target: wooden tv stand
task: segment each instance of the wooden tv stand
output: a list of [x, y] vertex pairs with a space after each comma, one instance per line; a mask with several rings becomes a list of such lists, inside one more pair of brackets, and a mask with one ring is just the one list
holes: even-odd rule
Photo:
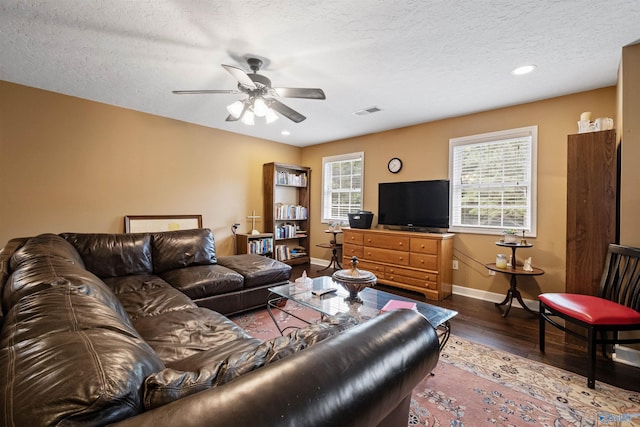
[[427, 299], [436, 300], [442, 300], [451, 295], [452, 279], [453, 234], [424, 233], [418, 232], [371, 229], [343, 229], [343, 264], [348, 266], [352, 257], [356, 256], [359, 261], [358, 268], [373, 272], [377, 277], [379, 283], [422, 293]]

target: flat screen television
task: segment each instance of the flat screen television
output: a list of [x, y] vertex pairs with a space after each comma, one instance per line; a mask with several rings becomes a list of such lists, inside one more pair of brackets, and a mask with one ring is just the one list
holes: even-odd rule
[[379, 183], [378, 223], [383, 225], [396, 226], [406, 229], [423, 229], [440, 231], [449, 228], [449, 180], [431, 180], [427, 181]]

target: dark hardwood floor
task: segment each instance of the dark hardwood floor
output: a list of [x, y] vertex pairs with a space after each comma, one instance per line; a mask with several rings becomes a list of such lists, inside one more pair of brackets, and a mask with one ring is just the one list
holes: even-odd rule
[[[538, 344], [538, 318], [522, 309], [513, 307], [506, 318], [502, 318], [500, 309], [490, 302], [458, 295], [454, 295], [442, 301], [426, 300], [422, 294], [416, 293], [378, 284], [376, 288], [424, 302], [437, 305], [458, 311], [458, 315], [451, 321], [452, 334], [479, 343], [585, 376], [587, 367], [586, 349], [581, 348], [580, 344], [566, 344], [563, 333], [551, 326], [546, 327], [546, 350], [544, 354], [540, 352]], [[596, 369], [596, 379], [621, 388], [640, 392], [640, 368], [631, 366], [605, 359], [600, 354]], [[306, 264], [294, 266], [291, 277], [292, 280], [301, 276], [304, 270], [310, 278], [333, 274], [333, 269], [318, 272], [323, 266]]]

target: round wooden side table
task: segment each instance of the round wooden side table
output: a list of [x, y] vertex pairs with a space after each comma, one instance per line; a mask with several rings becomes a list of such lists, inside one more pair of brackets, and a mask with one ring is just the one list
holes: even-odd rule
[[485, 264], [486, 268], [495, 272], [506, 274], [510, 274], [510, 286], [507, 292], [505, 299], [499, 303], [494, 304], [499, 307], [505, 305], [507, 305], [506, 311], [501, 315], [504, 317], [508, 316], [514, 297], [522, 307], [524, 309], [533, 315], [538, 316], [538, 313], [530, 309], [524, 302], [520, 292], [517, 287], [517, 276], [536, 276], [544, 274], [543, 270], [538, 268], [532, 267], [532, 271], [524, 270], [522, 266], [517, 266], [516, 255], [516, 249], [521, 248], [531, 248], [533, 245], [529, 243], [512, 243], [496, 242], [497, 246], [512, 248], [512, 266], [508, 266], [505, 268], [498, 268], [495, 263]]

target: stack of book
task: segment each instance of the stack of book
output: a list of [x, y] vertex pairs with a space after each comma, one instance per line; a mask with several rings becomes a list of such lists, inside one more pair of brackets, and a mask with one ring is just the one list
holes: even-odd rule
[[275, 206], [275, 216], [276, 220], [302, 220], [307, 219], [307, 208], [303, 206], [299, 205], [289, 205], [281, 203], [277, 203]]
[[307, 187], [307, 177], [306, 173], [301, 173], [297, 174], [284, 171], [277, 171], [276, 183], [279, 185], [288, 185], [302, 187]]
[[273, 240], [270, 238], [265, 238], [263, 239], [253, 240], [249, 242], [248, 247], [249, 245], [249, 254], [268, 254], [273, 252]]
[[285, 245], [276, 245], [275, 248], [276, 260], [284, 261], [301, 257], [308, 255], [305, 248], [300, 246], [292, 247]]
[[275, 228], [274, 235], [275, 239], [287, 239], [301, 237], [306, 237], [306, 231], [300, 230], [299, 227], [293, 224], [283, 224]]

